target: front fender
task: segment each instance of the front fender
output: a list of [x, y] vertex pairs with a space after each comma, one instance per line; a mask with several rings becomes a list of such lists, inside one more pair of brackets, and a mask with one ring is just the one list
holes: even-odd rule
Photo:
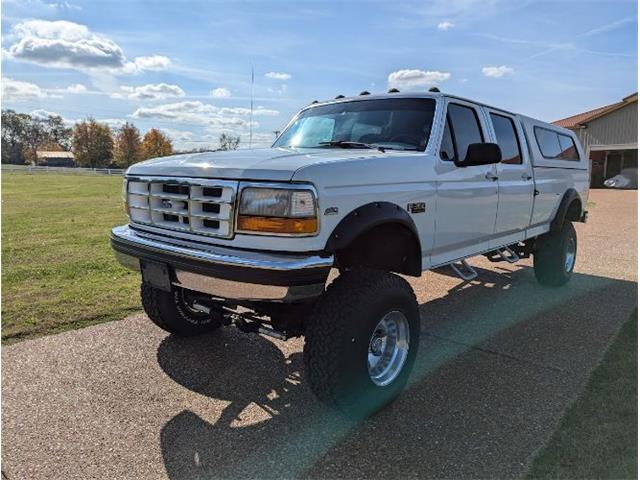
[[333, 253], [348, 246], [351, 242], [364, 233], [380, 225], [392, 223], [397, 223], [409, 229], [413, 234], [419, 246], [419, 238], [417, 229], [413, 220], [407, 212], [396, 204], [389, 202], [373, 202], [357, 208], [344, 217], [335, 228], [328, 239], [326, 244], [325, 251]]

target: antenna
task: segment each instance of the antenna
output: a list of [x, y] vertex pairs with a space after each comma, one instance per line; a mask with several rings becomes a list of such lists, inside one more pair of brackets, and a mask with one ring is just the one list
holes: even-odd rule
[[250, 150], [252, 146], [252, 135], [253, 117], [253, 113], [254, 103], [253, 98], [254, 76], [254, 68], [252, 65], [251, 74], [251, 82], [250, 105], [250, 123], [249, 142], [249, 146]]

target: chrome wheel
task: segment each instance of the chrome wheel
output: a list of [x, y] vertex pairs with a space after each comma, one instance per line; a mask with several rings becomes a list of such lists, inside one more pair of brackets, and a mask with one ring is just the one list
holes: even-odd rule
[[572, 271], [575, 262], [576, 254], [576, 243], [573, 238], [569, 238], [567, 244], [567, 249], [565, 253], [565, 258], [564, 267], [566, 272], [569, 273]]
[[371, 381], [378, 386], [385, 386], [391, 383], [401, 371], [407, 358], [409, 347], [409, 325], [406, 316], [398, 311], [393, 311], [386, 314], [378, 323], [370, 339], [368, 354], [368, 370]]

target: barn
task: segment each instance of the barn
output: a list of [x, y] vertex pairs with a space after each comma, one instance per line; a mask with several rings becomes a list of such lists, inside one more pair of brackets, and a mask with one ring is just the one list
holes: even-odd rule
[[41, 166], [62, 167], [75, 167], [74, 156], [72, 152], [62, 151], [37, 151], [37, 164]]

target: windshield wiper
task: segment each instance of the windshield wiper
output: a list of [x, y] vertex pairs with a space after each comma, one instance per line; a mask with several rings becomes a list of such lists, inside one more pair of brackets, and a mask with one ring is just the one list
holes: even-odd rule
[[333, 141], [327, 141], [319, 142], [319, 145], [324, 146], [346, 148], [359, 148], [376, 149], [384, 153], [385, 151], [384, 147], [372, 145], [365, 143], [353, 141], [339, 140]]

